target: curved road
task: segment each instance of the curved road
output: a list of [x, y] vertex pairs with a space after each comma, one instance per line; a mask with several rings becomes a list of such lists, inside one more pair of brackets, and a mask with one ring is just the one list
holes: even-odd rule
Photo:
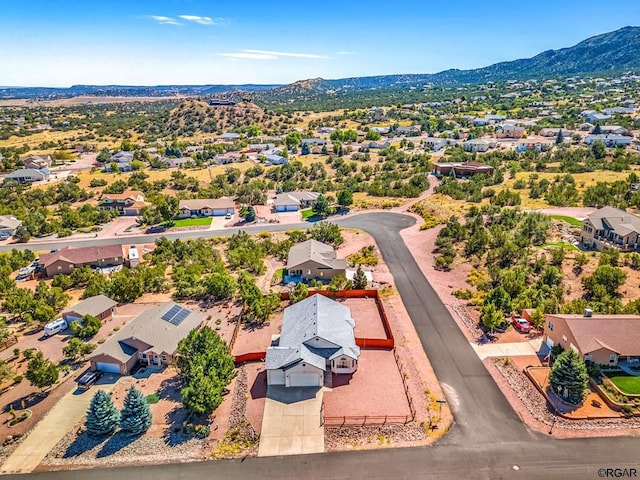
[[[409, 313], [438, 378], [443, 385], [454, 413], [455, 423], [447, 434], [434, 446], [334, 453], [288, 457], [249, 458], [241, 460], [134, 467], [71, 472], [47, 472], [28, 474], [29, 478], [81, 480], [106, 480], [120, 476], [135, 480], [232, 479], [258, 478], [263, 479], [299, 478], [310, 479], [395, 479], [441, 478], [454, 479], [543, 478], [581, 479], [614, 478], [615, 471], [598, 471], [603, 468], [635, 468], [640, 474], [640, 439], [627, 437], [563, 440], [557, 440], [529, 430], [519, 419], [424, 276], [398, 233], [416, 222], [412, 217], [391, 213], [368, 213], [337, 220], [341, 226], [360, 228], [372, 234], [394, 278], [396, 286]], [[290, 225], [278, 230], [295, 228]]]

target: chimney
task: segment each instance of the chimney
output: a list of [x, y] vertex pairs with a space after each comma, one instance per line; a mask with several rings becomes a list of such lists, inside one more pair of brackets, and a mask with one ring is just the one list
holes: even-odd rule
[[583, 316], [586, 317], [592, 317], [593, 311], [592, 313], [592, 309], [588, 308], [586, 308], [585, 307]]

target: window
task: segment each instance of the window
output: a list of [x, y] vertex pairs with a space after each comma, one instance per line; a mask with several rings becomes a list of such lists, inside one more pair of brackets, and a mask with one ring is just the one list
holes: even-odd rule
[[147, 357], [145, 353], [141, 352], [140, 353], [140, 358], [142, 359], [146, 359], [146, 357]]
[[609, 363], [615, 363], [617, 359], [617, 356], [615, 354], [611, 354], [610, 356]]
[[554, 326], [553, 322], [549, 321], [548, 324], [548, 326], [549, 330], [553, 331], [554, 327]]
[[563, 343], [566, 343], [567, 341], [567, 337], [564, 335], [562, 335], [562, 339]]
[[161, 358], [164, 363], [165, 361], [166, 363], [167, 359], [166, 355], [162, 355]]
[[340, 358], [337, 363], [337, 368], [350, 368], [351, 366], [351, 362], [349, 359], [345, 358]]
[[592, 356], [589, 354], [588, 354], [584, 356], [584, 360], [586, 361], [590, 361], [592, 360]]

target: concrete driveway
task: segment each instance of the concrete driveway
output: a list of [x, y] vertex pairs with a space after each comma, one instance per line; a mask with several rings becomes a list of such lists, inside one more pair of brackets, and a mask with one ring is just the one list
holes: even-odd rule
[[86, 391], [74, 390], [63, 397], [35, 427], [1, 467], [0, 473], [25, 473], [32, 472], [42, 461], [51, 449], [70, 431], [78, 424], [86, 413], [92, 397], [99, 388], [110, 393], [120, 377], [115, 375], [105, 374], [98, 383]]
[[481, 360], [490, 357], [502, 357], [525, 356], [534, 356], [540, 351], [541, 347], [542, 339], [540, 338], [534, 340], [530, 340], [525, 342], [497, 343], [490, 343], [482, 345], [471, 343], [471, 346]]
[[281, 386], [269, 386], [268, 388], [262, 424], [258, 456], [294, 455], [324, 452], [324, 430], [321, 424], [321, 408], [323, 397], [323, 389], [314, 387], [300, 387], [288, 388]]

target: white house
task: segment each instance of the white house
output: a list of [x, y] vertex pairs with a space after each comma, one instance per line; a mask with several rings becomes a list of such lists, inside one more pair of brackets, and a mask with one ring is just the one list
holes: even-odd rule
[[585, 144], [590, 145], [597, 141], [601, 141], [608, 147], [625, 146], [630, 145], [632, 141], [632, 137], [622, 135], [610, 134], [590, 134], [585, 137], [584, 142]]
[[316, 294], [285, 309], [280, 337], [266, 350], [265, 366], [267, 373], [267, 384], [272, 385], [282, 385], [286, 387], [323, 387], [325, 374], [352, 374], [357, 370], [360, 348], [356, 345], [354, 332], [355, 324], [349, 308], [324, 296]]
[[43, 169], [39, 170], [35, 169], [19, 169], [10, 173], [4, 177], [4, 180], [15, 180], [21, 183], [24, 183], [40, 181], [45, 181], [49, 180], [50, 174], [49, 169]]
[[468, 140], [463, 143], [463, 149], [468, 152], [485, 152], [489, 150], [492, 143], [487, 140], [481, 139], [471, 139], [473, 140]]
[[433, 151], [438, 151], [443, 148], [447, 145], [447, 139], [443, 138], [431, 137], [427, 137], [422, 139], [424, 143], [425, 147], [429, 148]]

